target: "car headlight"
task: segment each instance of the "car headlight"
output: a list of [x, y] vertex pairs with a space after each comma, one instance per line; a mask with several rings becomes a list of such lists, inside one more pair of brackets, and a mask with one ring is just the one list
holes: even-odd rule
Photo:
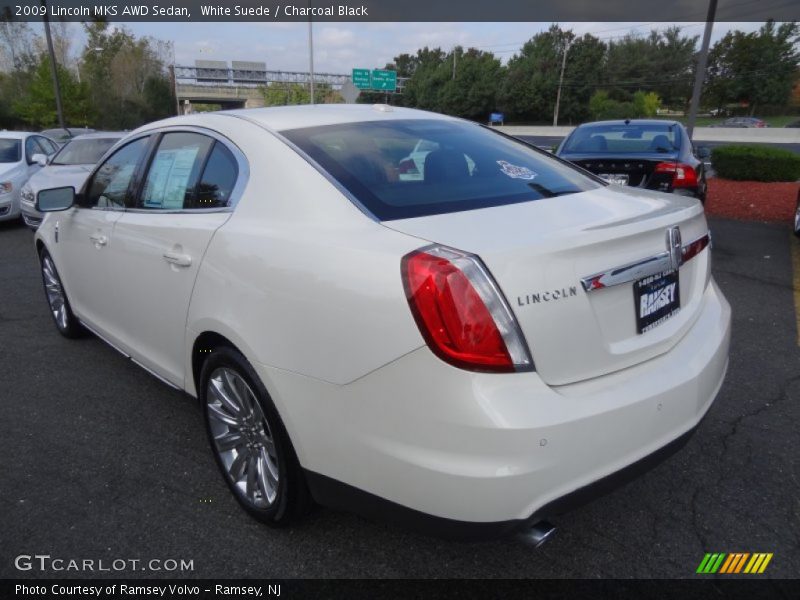
[[11, 193], [13, 190], [13, 185], [11, 181], [7, 181], [3, 182], [0, 182], [0, 195], [5, 194]]
[[34, 194], [32, 189], [26, 185], [22, 189], [20, 193], [22, 202], [34, 203], [35, 197], [34, 199]]

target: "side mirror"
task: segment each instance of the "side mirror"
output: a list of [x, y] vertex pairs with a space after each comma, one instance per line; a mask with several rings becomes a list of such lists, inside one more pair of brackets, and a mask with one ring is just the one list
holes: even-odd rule
[[61, 187], [49, 189], [39, 191], [36, 198], [35, 208], [40, 212], [54, 212], [67, 210], [72, 207], [75, 201], [75, 191], [74, 187]]
[[48, 158], [45, 154], [37, 153], [32, 156], [31, 160], [31, 164], [37, 164], [42, 167], [47, 166]]
[[711, 157], [711, 149], [706, 146], [698, 146], [696, 149], [696, 156], [700, 159], [707, 159]]

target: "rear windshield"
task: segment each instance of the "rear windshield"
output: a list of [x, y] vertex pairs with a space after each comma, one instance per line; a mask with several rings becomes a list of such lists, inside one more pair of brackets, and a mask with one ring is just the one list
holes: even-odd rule
[[71, 165], [94, 164], [100, 160], [107, 150], [117, 142], [120, 138], [90, 138], [88, 139], [76, 139], [69, 142], [62, 148], [54, 158], [51, 164], [56, 165]]
[[476, 125], [464, 122], [436, 120], [397, 120], [386, 122], [367, 122], [289, 130], [282, 133], [317, 162], [379, 220], [392, 220], [469, 210], [536, 200], [594, 189], [602, 185], [573, 168], [527, 146]]
[[675, 153], [680, 147], [680, 137], [679, 128], [673, 124], [643, 124], [631, 123], [627, 124], [599, 124], [582, 126], [575, 130], [566, 142], [561, 152], [576, 153]]
[[21, 144], [20, 140], [14, 139], [0, 139], [0, 163], [13, 163], [21, 161]]

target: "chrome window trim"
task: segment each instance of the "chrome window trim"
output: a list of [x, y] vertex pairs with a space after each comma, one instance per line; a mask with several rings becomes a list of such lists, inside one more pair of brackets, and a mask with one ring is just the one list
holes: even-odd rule
[[133, 135], [124, 137], [107, 151], [86, 181], [90, 180], [103, 163], [119, 148], [144, 137], [172, 133], [195, 133], [209, 137], [223, 144], [232, 154], [236, 161], [238, 170], [236, 182], [232, 189], [228, 199], [228, 206], [223, 207], [184, 209], [171, 209], [115, 207], [89, 207], [94, 210], [106, 210], [124, 212], [154, 214], [200, 214], [226, 212], [232, 212], [240, 200], [249, 181], [250, 171], [248, 161], [241, 149], [231, 140], [215, 130], [195, 125], [172, 125], [145, 130]]
[[279, 132], [256, 120], [241, 114], [224, 114], [224, 116], [237, 118], [250, 123], [265, 131], [288, 146], [316, 170], [366, 216], [371, 220], [375, 222], [380, 222], [378, 218], [359, 200], [315, 160], [303, 150]]
[[[594, 292], [606, 288], [633, 282], [648, 276], [675, 269], [669, 252], [665, 251], [656, 255], [599, 272], [589, 276], [582, 277], [580, 281], [585, 292]], [[691, 246], [698, 243], [703, 244], [703, 249], [711, 247], [711, 236], [709, 232], [686, 244], [681, 246], [681, 259], [678, 267], [686, 262], [683, 257]]]

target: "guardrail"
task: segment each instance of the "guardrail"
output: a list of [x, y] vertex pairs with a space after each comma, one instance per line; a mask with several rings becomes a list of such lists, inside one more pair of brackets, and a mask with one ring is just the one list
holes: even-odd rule
[[[775, 143], [800, 144], [800, 128], [732, 128], [710, 127], [695, 127], [693, 138], [695, 142], [724, 142], [747, 143]], [[550, 126], [518, 126], [508, 125], [495, 128], [511, 135], [520, 135], [565, 138], [575, 127], [563, 126], [554, 127]]]

